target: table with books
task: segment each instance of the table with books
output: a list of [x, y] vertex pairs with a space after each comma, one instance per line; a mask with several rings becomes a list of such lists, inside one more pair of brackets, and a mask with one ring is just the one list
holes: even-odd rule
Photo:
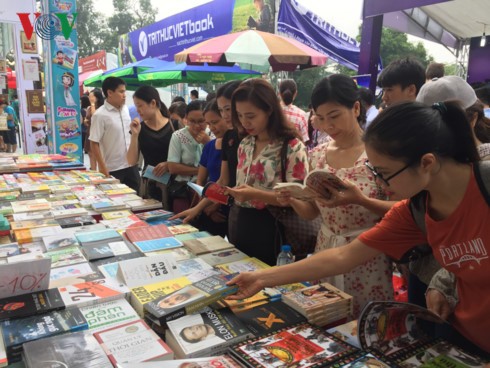
[[34, 154], [20, 155], [13, 153], [0, 153], [0, 173], [14, 173], [40, 171], [51, 171], [58, 170], [56, 171], [75, 170], [85, 170], [83, 163], [73, 158], [64, 155], [56, 154]]
[[404, 303], [374, 302], [367, 306], [357, 321], [345, 320], [352, 312], [352, 297], [327, 283], [312, 284], [300, 283], [265, 289], [252, 297], [242, 300], [229, 300], [224, 297], [237, 290], [226, 283], [237, 273], [271, 267], [255, 258], [251, 258], [224, 239], [171, 218], [173, 214], [162, 209], [158, 201], [141, 199], [128, 187], [99, 173], [74, 170], [0, 175], [0, 313], [0, 366], [39, 367], [46, 361], [50, 367], [148, 367], [386, 367], [483, 366], [483, 361], [442, 341], [433, 341], [425, 336], [419, 322], [420, 318], [436, 320], [434, 315]]

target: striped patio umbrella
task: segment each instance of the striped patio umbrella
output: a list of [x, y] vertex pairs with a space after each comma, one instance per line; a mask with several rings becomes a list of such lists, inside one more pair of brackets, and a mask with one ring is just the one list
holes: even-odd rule
[[206, 40], [175, 55], [175, 62], [185, 62], [190, 65], [206, 63], [213, 65], [231, 65], [237, 63], [243, 68], [264, 72], [268, 72], [271, 67], [273, 71], [295, 71], [298, 67], [305, 68], [324, 65], [327, 60], [327, 56], [293, 39], [265, 32], [252, 30], [232, 33]]

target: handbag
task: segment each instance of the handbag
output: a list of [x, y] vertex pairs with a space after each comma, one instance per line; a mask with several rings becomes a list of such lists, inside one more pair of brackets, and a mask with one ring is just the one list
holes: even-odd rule
[[[293, 252], [296, 256], [296, 260], [304, 258], [309, 254], [313, 253], [316, 245], [317, 236], [321, 226], [322, 220], [320, 216], [313, 220], [308, 220], [301, 217], [290, 207], [281, 207], [268, 205], [267, 208], [272, 215], [282, 227], [282, 231], [278, 232], [284, 236], [280, 244], [288, 244], [292, 246]], [[286, 170], [287, 154], [289, 139], [286, 139], [283, 144], [280, 155], [281, 161], [281, 178], [282, 182], [286, 182]]]
[[177, 198], [188, 198], [188, 189], [187, 182], [183, 181], [176, 181], [174, 177], [171, 177], [171, 178], [167, 186], [168, 193], [170, 198], [172, 199]]

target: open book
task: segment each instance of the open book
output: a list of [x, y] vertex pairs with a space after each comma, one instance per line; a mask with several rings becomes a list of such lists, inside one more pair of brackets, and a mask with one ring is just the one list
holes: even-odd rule
[[[447, 323], [438, 316], [424, 308], [413, 304], [387, 301], [369, 302], [361, 313], [356, 331], [352, 321], [348, 324], [340, 326], [327, 330], [331, 333], [347, 342], [353, 343], [358, 340], [360, 348], [371, 353], [384, 361], [390, 362], [392, 366], [407, 368], [420, 367], [484, 367], [485, 361], [480, 357], [473, 355], [454, 345], [441, 339], [435, 339], [430, 335], [435, 323], [440, 324]], [[357, 338], [353, 336], [357, 333]]]
[[283, 191], [288, 191], [293, 198], [304, 200], [311, 200], [319, 198], [328, 199], [332, 197], [331, 187], [339, 191], [346, 190], [347, 188], [342, 180], [335, 175], [325, 170], [317, 169], [309, 173], [305, 179], [304, 185], [297, 183], [279, 183], [275, 185], [273, 189], [278, 192]]

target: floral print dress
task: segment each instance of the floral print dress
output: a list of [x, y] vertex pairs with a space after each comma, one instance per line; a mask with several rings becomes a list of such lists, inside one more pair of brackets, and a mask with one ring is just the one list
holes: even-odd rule
[[[253, 187], [264, 190], [272, 190], [273, 186], [282, 181], [281, 176], [280, 152], [283, 145], [283, 141], [271, 141], [253, 160], [253, 154], [255, 146], [255, 136], [248, 136], [243, 139], [238, 148], [237, 185], [247, 184]], [[307, 155], [305, 146], [301, 141], [295, 138], [290, 141], [288, 146], [286, 168], [286, 182], [293, 182], [302, 183], [307, 173], [308, 168], [307, 163]], [[265, 203], [257, 201], [242, 202], [234, 202], [238, 205], [243, 207], [261, 209], [265, 208]]]
[[[330, 283], [354, 297], [354, 305], [352, 318], [357, 318], [367, 302], [375, 300], [393, 300], [392, 273], [392, 263], [386, 255], [380, 255], [375, 258], [355, 268], [347, 274], [327, 278], [322, 280]], [[355, 239], [358, 235], [376, 224], [381, 218], [360, 205], [348, 205], [329, 208], [317, 201], [316, 203], [320, 211], [323, 221], [318, 237], [315, 252], [344, 245]], [[337, 169], [328, 166], [326, 155], [329, 142], [317, 147], [310, 152], [310, 168], [315, 169], [322, 169], [333, 173], [343, 180], [347, 179], [358, 186], [364, 194], [371, 198], [385, 199], [385, 195], [380, 187], [376, 185], [374, 178], [364, 164], [367, 159], [365, 152], [357, 159], [353, 167]]]

